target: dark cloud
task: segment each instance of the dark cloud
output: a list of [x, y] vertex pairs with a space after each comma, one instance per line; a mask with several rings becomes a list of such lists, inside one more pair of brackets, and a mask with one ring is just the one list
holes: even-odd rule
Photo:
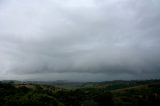
[[60, 1], [56, 0], [22, 0], [24, 1], [16, 0], [0, 0], [0, 75], [1, 79], [16, 79], [39, 80], [60, 80], [58, 79], [68, 80], [95, 81], [121, 79], [141, 79], [160, 78], [160, 36], [160, 20], [159, 22], [160, 14], [160, 2], [157, 0], [152, 0], [148, 1], [144, 0], [104, 0], [100, 1], [96, 0], [87, 0], [89, 1], [81, 0], [78, 1], [72, 0], [67, 1], [63, 0]]

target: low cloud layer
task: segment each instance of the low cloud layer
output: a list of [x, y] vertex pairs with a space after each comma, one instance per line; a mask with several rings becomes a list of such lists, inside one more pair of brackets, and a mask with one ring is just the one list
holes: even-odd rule
[[64, 80], [87, 81], [100, 81], [105, 80], [128, 79], [151, 79], [160, 78], [160, 20], [160, 1], [156, 0], [88, 0], [22, 0], [0, 0], [0, 79], [7, 79], [30, 80]]

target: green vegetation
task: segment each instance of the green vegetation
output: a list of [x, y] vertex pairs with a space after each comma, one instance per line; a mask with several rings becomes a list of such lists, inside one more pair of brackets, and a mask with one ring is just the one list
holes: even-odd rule
[[[52, 86], [55, 84], [49, 85], [30, 83], [24, 83], [26, 84], [20, 83], [16, 83], [15, 85], [14, 81], [10, 82], [1, 82], [0, 85], [0, 106], [144, 106], [160, 106], [160, 81], [158, 80], [151, 80], [147, 81], [117, 81], [93, 83], [81, 83], [75, 84], [77, 83], [71, 84], [67, 83], [67, 90], [65, 87], [65, 83], [63, 84], [58, 84], [64, 87], [62, 88], [63, 87]], [[72, 90], [72, 86], [74, 86], [73, 88]]]

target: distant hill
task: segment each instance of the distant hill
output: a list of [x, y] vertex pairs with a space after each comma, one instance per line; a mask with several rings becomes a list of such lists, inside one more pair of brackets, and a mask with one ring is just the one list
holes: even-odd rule
[[41, 82], [35, 81], [22, 81], [1, 81], [0, 84], [0, 106], [144, 106], [160, 106], [160, 80], [145, 80], [141, 81], [115, 81], [93, 82], [77, 82], [79, 83], [73, 82], [60, 82], [62, 81], [56, 82], [47, 82], [39, 81]]

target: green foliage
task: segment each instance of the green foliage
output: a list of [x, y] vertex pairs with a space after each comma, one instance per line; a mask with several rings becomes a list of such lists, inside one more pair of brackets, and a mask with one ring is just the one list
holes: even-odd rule
[[117, 83], [119, 82], [109, 83], [110, 82], [105, 83], [101, 83], [91, 84], [89, 82], [90, 87], [88, 86], [80, 88], [74, 89], [65, 89], [59, 88], [52, 86], [46, 85], [24, 84], [2, 83], [0, 83], [0, 106], [143, 106], [141, 105], [150, 106], [160, 106], [160, 82], [155, 81], [143, 82], [137, 82], [133, 81], [132, 83], [130, 82], [123, 82]]
[[96, 95], [94, 99], [99, 105], [100, 106], [108, 106], [106, 105], [110, 106], [114, 106], [114, 103], [112, 98], [112, 94], [109, 92], [105, 93], [102, 93], [98, 95]]

